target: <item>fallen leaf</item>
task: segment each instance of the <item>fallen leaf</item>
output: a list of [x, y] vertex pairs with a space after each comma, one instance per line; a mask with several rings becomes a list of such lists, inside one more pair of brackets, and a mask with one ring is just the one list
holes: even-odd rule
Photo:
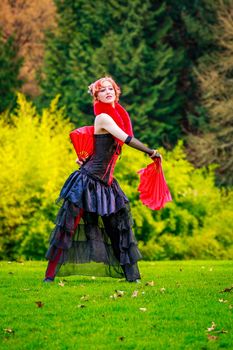
[[10, 328], [8, 328], [4, 329], [4, 331], [5, 333], [14, 334], [14, 330]]
[[123, 341], [125, 338], [126, 337], [122, 336], [118, 338], [119, 340]]
[[65, 283], [64, 282], [60, 280], [60, 282], [58, 284], [59, 286], [64, 287], [65, 285]]
[[115, 293], [112, 295], [110, 295], [111, 300], [112, 299], [116, 299], [117, 298], [117, 294]]
[[208, 340], [214, 340], [214, 341], [218, 339], [218, 336], [216, 336], [208, 334], [208, 336], [207, 334]]
[[149, 281], [148, 283], [147, 281], [145, 285], [148, 286], [154, 286], [155, 285], [154, 281]]
[[120, 290], [115, 290], [115, 291], [117, 295], [117, 297], [122, 297], [123, 296], [125, 292]]
[[115, 290], [116, 294], [115, 292], [112, 296], [111, 294], [110, 297], [111, 299], [115, 299], [123, 296], [125, 292], [120, 290]]
[[163, 287], [161, 289], [160, 287], [160, 292], [163, 293], [164, 293], [166, 289]]
[[229, 300], [219, 299], [219, 302], [222, 303], [227, 303], [228, 301]]
[[214, 330], [216, 327], [216, 326], [215, 322], [212, 322], [211, 327], [207, 328], [207, 332], [208, 330], [209, 332]]
[[85, 301], [89, 301], [89, 295], [85, 295], [81, 297], [80, 300]]
[[138, 295], [138, 291], [136, 290], [132, 293], [132, 297], [137, 297]]
[[230, 288], [226, 288], [221, 291], [220, 292], [220, 293], [227, 292], [231, 292], [232, 289], [233, 291], [233, 284]]
[[36, 301], [35, 303], [37, 304], [38, 308], [42, 308], [44, 305], [45, 304], [40, 301]]
[[228, 333], [228, 331], [225, 331], [223, 328], [222, 330], [218, 330], [217, 332], [217, 330], [212, 333], [218, 334], [223, 333]]
[[139, 308], [140, 311], [145, 312], [148, 310], [145, 308]]

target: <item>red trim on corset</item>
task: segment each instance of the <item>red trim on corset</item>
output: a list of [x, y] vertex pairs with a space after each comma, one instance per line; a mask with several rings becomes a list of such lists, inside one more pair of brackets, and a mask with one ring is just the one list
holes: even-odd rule
[[118, 156], [119, 155], [115, 154], [114, 155], [112, 159], [112, 161], [110, 173], [108, 182], [109, 186], [112, 182], [113, 180], [113, 174], [115, 166]]
[[108, 173], [110, 168], [110, 170], [108, 184], [108, 185], [112, 185], [111, 184], [113, 180], [113, 174], [116, 162], [120, 153], [121, 153], [121, 146], [118, 142], [116, 148], [116, 149], [110, 161], [104, 174], [102, 178], [103, 181], [105, 177]]

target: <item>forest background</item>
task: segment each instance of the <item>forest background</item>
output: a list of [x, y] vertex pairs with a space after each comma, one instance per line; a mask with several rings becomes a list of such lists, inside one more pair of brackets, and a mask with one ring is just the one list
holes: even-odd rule
[[68, 175], [76, 168], [75, 155], [69, 140], [69, 131], [75, 128], [93, 123], [92, 101], [87, 92], [88, 85], [105, 74], [110, 75], [118, 82], [122, 90], [121, 103], [129, 112], [133, 121], [135, 136], [153, 148], [159, 148], [164, 157], [163, 168], [174, 200], [160, 211], [152, 211], [139, 203], [137, 170], [148, 164], [148, 159], [142, 154], [126, 146], [117, 165], [116, 176], [130, 200], [135, 221], [135, 232], [144, 258], [149, 260], [160, 259], [233, 259], [233, 159], [232, 155], [233, 129], [233, 2], [228, 0], [176, 0], [146, 1], [112, 0], [106, 2], [98, 0], [2, 0], [0, 4], [0, 217], [0, 259], [43, 259], [57, 211], [56, 200], [60, 188]]

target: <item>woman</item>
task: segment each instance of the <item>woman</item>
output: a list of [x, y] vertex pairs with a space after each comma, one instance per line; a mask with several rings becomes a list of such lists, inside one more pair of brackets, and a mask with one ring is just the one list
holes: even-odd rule
[[113, 79], [109, 77], [105, 77], [98, 80], [89, 86], [89, 90], [94, 100], [94, 114], [96, 115], [94, 125], [94, 153], [85, 163], [77, 161], [81, 166], [79, 170], [71, 174], [65, 183], [60, 194], [59, 200], [64, 200], [58, 214], [55, 228], [51, 235], [50, 246], [47, 252], [46, 257], [49, 261], [45, 276], [44, 282], [52, 282], [56, 275], [63, 276], [76, 274], [102, 276], [121, 277], [125, 276], [126, 280], [130, 282], [138, 282], [140, 278], [137, 262], [141, 257], [131, 226], [132, 222], [128, 200], [116, 181], [113, 177], [114, 166], [124, 143], [146, 153], [152, 158], [158, 156], [158, 152], [147, 147], [134, 137], [130, 119], [128, 114], [118, 102], [120, 93], [120, 89]]

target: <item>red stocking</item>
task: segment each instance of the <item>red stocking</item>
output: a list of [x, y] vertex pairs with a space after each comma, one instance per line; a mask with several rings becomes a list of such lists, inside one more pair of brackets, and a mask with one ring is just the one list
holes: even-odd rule
[[[63, 249], [59, 248], [56, 256], [54, 260], [53, 261], [49, 261], [48, 264], [45, 276], [47, 278], [53, 278], [55, 277], [56, 269], [58, 263], [61, 255], [62, 254], [62, 250]], [[77, 216], [75, 220], [74, 231], [74, 233], [83, 215], [83, 209], [81, 209], [79, 215]]]

